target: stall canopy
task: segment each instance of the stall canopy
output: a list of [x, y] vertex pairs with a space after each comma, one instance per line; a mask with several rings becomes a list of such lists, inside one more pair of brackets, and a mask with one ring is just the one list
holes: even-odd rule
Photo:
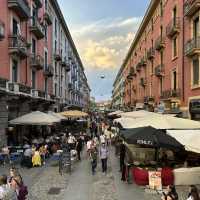
[[52, 111], [48, 111], [48, 114], [53, 116], [61, 120], [67, 120], [65, 119], [67, 118], [62, 115], [58, 113], [56, 113]]
[[200, 123], [196, 121], [169, 116], [161, 115], [157, 114], [155, 115], [153, 114], [152, 116], [148, 116], [143, 118], [134, 119], [128, 118], [119, 118], [114, 121], [120, 123], [123, 128], [136, 128], [140, 127], [151, 126], [157, 129], [179, 129], [183, 130], [184, 129], [200, 129]]
[[131, 129], [122, 129], [120, 132], [121, 136], [124, 138], [126, 142], [130, 144], [134, 144], [145, 145], [160, 148], [168, 148], [179, 149], [183, 148], [183, 145], [174, 138], [171, 136], [165, 133], [164, 131], [156, 129], [150, 126], [146, 126], [148, 127], [143, 127]]
[[66, 117], [71, 118], [88, 117], [87, 116], [89, 115], [87, 113], [77, 110], [67, 110], [69, 111], [65, 111], [58, 114], [60, 114]]
[[200, 153], [200, 130], [167, 130], [167, 134], [168, 134], [173, 137], [183, 145], [184, 145], [186, 150], [189, 151], [197, 153]]
[[154, 115], [158, 115], [158, 114], [142, 110], [139, 111], [125, 112], [118, 114], [122, 117], [127, 118], [134, 118], [134, 119], [146, 117], [152, 115], [150, 116]]
[[54, 123], [60, 122], [61, 120], [49, 114], [44, 113], [39, 111], [36, 111], [29, 113], [17, 118], [8, 122], [11, 124], [16, 125], [52, 125]]

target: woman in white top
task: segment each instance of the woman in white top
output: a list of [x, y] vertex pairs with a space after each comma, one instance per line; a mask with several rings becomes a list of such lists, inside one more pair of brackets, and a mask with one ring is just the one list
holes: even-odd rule
[[188, 199], [186, 200], [200, 200], [199, 193], [197, 187], [193, 185], [190, 186], [190, 191], [188, 197]]

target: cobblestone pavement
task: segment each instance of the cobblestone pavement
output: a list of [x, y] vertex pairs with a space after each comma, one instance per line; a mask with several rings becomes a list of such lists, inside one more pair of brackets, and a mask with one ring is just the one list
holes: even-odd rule
[[[40, 168], [24, 169], [19, 169], [22, 175], [25, 183], [28, 187], [29, 191], [29, 200], [125, 200], [160, 200], [160, 195], [155, 193], [150, 193], [149, 191], [145, 191], [145, 187], [140, 187], [134, 184], [129, 184], [125, 183], [120, 180], [121, 174], [118, 172], [119, 168], [119, 163], [118, 158], [116, 158], [112, 150], [111, 151], [110, 158], [108, 162], [108, 172], [106, 175], [101, 172], [100, 162], [98, 162], [97, 173], [93, 176], [91, 173], [91, 168], [89, 160], [87, 158], [86, 153], [84, 153], [82, 161], [74, 164], [72, 175], [66, 174], [62, 176], [58, 173], [58, 166], [55, 165], [55, 162], [50, 161], [47, 165]], [[180, 200], [185, 200], [187, 195], [188, 187], [177, 187], [177, 192], [178, 190]], [[4, 167], [0, 166], [0, 173], [8, 173], [8, 167]]]

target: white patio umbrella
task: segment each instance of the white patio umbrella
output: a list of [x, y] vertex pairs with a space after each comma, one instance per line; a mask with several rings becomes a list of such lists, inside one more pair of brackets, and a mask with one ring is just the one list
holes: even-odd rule
[[48, 115], [49, 114], [61, 120], [66, 120], [67, 118], [62, 115], [58, 113], [52, 112], [54, 111], [48, 111]]
[[195, 152], [196, 153], [200, 153], [200, 130], [167, 130], [167, 134], [168, 134], [173, 137], [183, 145], [187, 151]]
[[125, 128], [136, 128], [140, 127], [151, 126], [157, 129], [182, 129], [180, 130], [187, 129], [200, 129], [200, 124], [199, 122], [187, 119], [178, 118], [169, 116], [161, 115], [154, 115], [142, 118], [134, 119], [131, 120], [131, 118], [126, 118], [120, 119], [122, 118], [116, 119], [116, 121], [119, 120], [119, 124], [121, 120], [121, 125]]
[[44, 113], [39, 111], [36, 111], [29, 113], [17, 118], [8, 122], [11, 124], [16, 125], [52, 125], [54, 123], [60, 122], [61, 120], [49, 114]]
[[117, 111], [109, 113], [108, 116], [116, 115], [120, 115], [118, 114], [123, 113], [123, 111], [117, 110]]

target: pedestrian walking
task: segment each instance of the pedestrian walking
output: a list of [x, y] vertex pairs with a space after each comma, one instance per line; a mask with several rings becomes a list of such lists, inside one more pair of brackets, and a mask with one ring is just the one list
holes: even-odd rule
[[199, 193], [197, 187], [193, 185], [191, 185], [190, 188], [189, 194], [187, 200], [200, 200]]
[[163, 200], [178, 200], [178, 195], [176, 191], [176, 189], [174, 185], [171, 185], [167, 186], [167, 193], [163, 193], [163, 194], [161, 198]]
[[107, 165], [108, 153], [108, 149], [106, 145], [106, 143], [102, 143], [100, 147], [99, 153], [102, 164], [102, 172], [105, 173], [107, 172]]
[[125, 164], [125, 159], [126, 151], [126, 147], [124, 143], [125, 142], [121, 142], [120, 145], [120, 172], [122, 172], [123, 167]]
[[76, 144], [76, 148], [79, 162], [81, 159], [81, 153], [83, 145], [83, 142], [80, 136], [78, 136], [77, 143]]
[[16, 193], [17, 197], [18, 200], [25, 200], [27, 199], [28, 191], [27, 186], [25, 186], [20, 175], [18, 175], [13, 177], [12, 176], [11, 185], [11, 186]]
[[70, 150], [76, 149], [75, 148], [76, 140], [74, 136], [70, 133], [69, 132], [68, 142]]
[[92, 170], [92, 174], [94, 175], [96, 171], [97, 163], [97, 156], [98, 152], [96, 146], [92, 146], [91, 150], [90, 151], [90, 155]]

